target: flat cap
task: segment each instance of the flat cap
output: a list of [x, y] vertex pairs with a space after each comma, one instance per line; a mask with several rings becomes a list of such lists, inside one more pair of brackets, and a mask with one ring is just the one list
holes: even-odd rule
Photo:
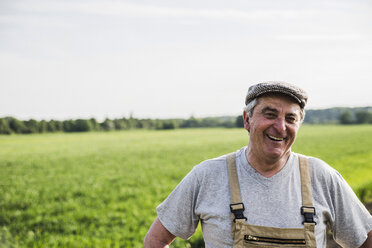
[[249, 87], [248, 92], [245, 99], [245, 103], [246, 105], [251, 101], [262, 94], [275, 92], [284, 94], [288, 95], [294, 99], [298, 102], [301, 108], [304, 108], [307, 102], [308, 96], [306, 92], [300, 88], [294, 85], [285, 82], [275, 81], [268, 81], [270, 82], [265, 82], [253, 85]]

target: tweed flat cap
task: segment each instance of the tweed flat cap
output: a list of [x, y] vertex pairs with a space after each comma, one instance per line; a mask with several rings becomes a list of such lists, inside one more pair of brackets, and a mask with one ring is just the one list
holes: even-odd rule
[[306, 92], [300, 88], [294, 85], [285, 82], [273, 81], [268, 81], [270, 82], [265, 82], [253, 85], [249, 87], [248, 92], [246, 96], [245, 103], [246, 105], [251, 101], [262, 94], [274, 92], [281, 93], [288, 95], [295, 99], [299, 104], [301, 108], [304, 108], [307, 102], [308, 96]]

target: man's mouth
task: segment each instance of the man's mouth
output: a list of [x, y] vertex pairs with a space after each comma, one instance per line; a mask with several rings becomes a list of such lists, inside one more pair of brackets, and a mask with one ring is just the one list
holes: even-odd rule
[[267, 137], [274, 141], [282, 141], [285, 139], [283, 138], [270, 135], [266, 135], [269, 136]]

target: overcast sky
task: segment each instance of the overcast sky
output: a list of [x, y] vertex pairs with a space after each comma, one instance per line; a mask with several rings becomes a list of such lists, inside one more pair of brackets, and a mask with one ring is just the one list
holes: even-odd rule
[[241, 114], [245, 95], [250, 84], [271, 80], [285, 81], [296, 84], [309, 92], [309, 109], [339, 106], [372, 106], [372, 2], [368, 0], [315, 0], [311, 1], [285, 0], [256, 1], [250, 0], [189, 0], [185, 1], [169, 0], [143, 0], [121, 1], [95, 0], [86, 1], [78, 0], [65, 1], [47, 0], [0, 0], [0, 117], [13, 116], [22, 119], [61, 119], [94, 117], [98, 119], [126, 117], [149, 118], [198, 117]]

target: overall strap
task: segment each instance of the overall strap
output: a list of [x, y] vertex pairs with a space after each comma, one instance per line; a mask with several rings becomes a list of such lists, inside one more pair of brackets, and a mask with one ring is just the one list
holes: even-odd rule
[[299, 158], [300, 174], [301, 179], [302, 201], [301, 213], [304, 217], [304, 223], [303, 221], [305, 232], [305, 239], [308, 247], [316, 247], [315, 231], [315, 227], [316, 223], [314, 220], [314, 216], [316, 213], [315, 209], [313, 206], [312, 193], [312, 189], [309, 164], [308, 160], [305, 156], [298, 154]]
[[227, 155], [226, 158], [228, 173], [229, 180], [230, 196], [231, 200], [230, 209], [234, 216], [232, 218], [233, 222], [234, 222], [241, 219], [246, 221], [246, 216], [245, 218], [243, 214], [245, 207], [244, 209], [244, 204], [242, 203], [239, 184], [238, 180], [236, 164], [236, 154], [235, 152]]
[[299, 154], [299, 161], [300, 171], [301, 183], [302, 197], [302, 201], [301, 214], [303, 214], [305, 218], [305, 222], [315, 223], [313, 219], [313, 217], [315, 214], [315, 208], [313, 207], [312, 194], [312, 188], [310, 174], [310, 170], [308, 160], [305, 156]]

